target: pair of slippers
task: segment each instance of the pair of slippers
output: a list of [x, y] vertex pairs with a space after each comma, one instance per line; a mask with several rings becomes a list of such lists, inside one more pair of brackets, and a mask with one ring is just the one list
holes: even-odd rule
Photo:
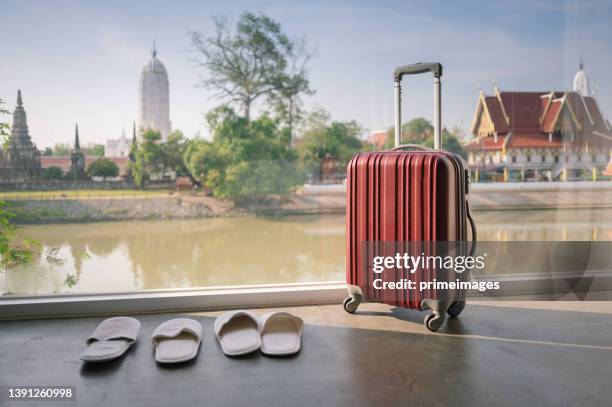
[[[290, 355], [300, 351], [303, 322], [301, 318], [286, 312], [270, 312], [258, 317], [247, 311], [232, 311], [224, 314], [216, 319], [214, 325], [215, 334], [225, 354], [231, 356], [243, 355], [259, 350], [266, 355]], [[178, 318], [164, 322], [154, 331], [151, 339], [155, 350], [155, 360], [159, 363], [178, 363], [191, 360], [197, 355], [202, 338], [202, 326], [198, 321], [187, 318]], [[138, 320], [130, 317], [114, 317], [102, 321], [87, 340], [87, 346], [80, 356], [81, 360], [88, 362], [107, 362], [122, 356], [137, 340], [141, 325]]]
[[[199, 322], [188, 318], [179, 318], [167, 321], [158, 326], [152, 336], [152, 342], [155, 349], [155, 360], [159, 363], [178, 363], [187, 361], [192, 359], [197, 355], [202, 337], [202, 327]], [[106, 362], [118, 358], [126, 352], [137, 339], [141, 325], [137, 319], [126, 317], [114, 317], [102, 321], [87, 340], [87, 346], [80, 356], [81, 360], [88, 362]]]
[[303, 322], [301, 318], [286, 312], [268, 312], [259, 317], [248, 311], [239, 310], [225, 313], [215, 320], [214, 327], [216, 337], [219, 342], [224, 353], [229, 356], [235, 356], [244, 355], [259, 350], [264, 354], [276, 356], [290, 355], [299, 352], [301, 345], [301, 338], [303, 327]]

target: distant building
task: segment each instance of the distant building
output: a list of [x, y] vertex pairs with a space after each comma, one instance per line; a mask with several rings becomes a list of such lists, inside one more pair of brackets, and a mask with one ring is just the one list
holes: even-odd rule
[[0, 181], [11, 182], [19, 182], [35, 180], [39, 178], [41, 174], [40, 152], [32, 141], [28, 130], [26, 113], [23, 106], [21, 91], [18, 89], [17, 98], [17, 104], [13, 116], [13, 122], [6, 150], [0, 150]]
[[117, 139], [109, 139], [107, 140], [104, 152], [105, 157], [128, 157], [130, 153], [131, 145], [135, 142], [136, 136], [136, 126], [134, 122], [133, 129], [132, 140], [128, 140], [125, 134], [125, 131], [122, 131], [121, 137]]
[[151, 58], [143, 68], [140, 75], [139, 86], [139, 127], [141, 131], [145, 131], [149, 128], [160, 132], [164, 142], [171, 131], [171, 124], [169, 116], [169, 86], [168, 75], [165, 67], [157, 58], [157, 51], [154, 43]]
[[[70, 179], [82, 179], [87, 178], [86, 174], [86, 170], [91, 163], [100, 158], [99, 156], [85, 156], [80, 146], [79, 132], [78, 125], [75, 125], [75, 133], [74, 144], [70, 154], [65, 156], [42, 156], [40, 161], [42, 169], [53, 167], [59, 167], [65, 175]], [[126, 177], [128, 173], [129, 157], [108, 157], [108, 159], [114, 162], [119, 167], [119, 177]]]
[[70, 168], [69, 173], [72, 179], [81, 179], [85, 178], [85, 173], [86, 167], [85, 156], [81, 150], [80, 145], [78, 127], [78, 123], [75, 127], [75, 139], [73, 149], [70, 156]]
[[553, 180], [594, 179], [603, 172], [612, 156], [612, 132], [595, 99], [589, 92], [588, 78], [581, 63], [575, 78], [573, 91], [525, 92], [504, 92], [495, 87], [493, 96], [480, 93], [471, 128], [474, 138], [465, 148], [468, 154], [468, 161], [476, 180]]
[[612, 159], [611, 159], [606, 169], [605, 171], [604, 169], [603, 175], [610, 176], [612, 177]]
[[[145, 65], [140, 72], [138, 102], [139, 102], [138, 133], [140, 136], [146, 130], [151, 129], [160, 132], [162, 141], [166, 140], [171, 131], [171, 127], [169, 107], [169, 83], [167, 70], [163, 64], [157, 57], [157, 51], [154, 43], [151, 53], [151, 58]], [[131, 146], [136, 141], [136, 123], [133, 127], [132, 141], [128, 140], [123, 131], [119, 139], [107, 139], [105, 147], [105, 156], [110, 158], [115, 157], [129, 157]]]
[[387, 139], [387, 130], [382, 129], [384, 130], [379, 130], [373, 131], [368, 135], [367, 142], [373, 145], [378, 149], [384, 149]]

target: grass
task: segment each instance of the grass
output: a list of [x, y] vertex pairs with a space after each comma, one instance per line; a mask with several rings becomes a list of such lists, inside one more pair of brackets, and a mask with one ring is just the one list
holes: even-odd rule
[[159, 190], [142, 190], [138, 189], [120, 190], [95, 190], [64, 190], [42, 191], [20, 191], [0, 192], [0, 200], [51, 200], [74, 199], [114, 198], [131, 197], [152, 197], [167, 196], [175, 191], [169, 189]]

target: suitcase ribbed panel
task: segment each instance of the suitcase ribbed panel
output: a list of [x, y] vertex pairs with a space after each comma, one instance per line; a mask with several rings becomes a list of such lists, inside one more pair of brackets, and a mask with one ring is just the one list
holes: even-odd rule
[[401, 151], [397, 152], [374, 152], [357, 154], [349, 163], [347, 169], [347, 283], [359, 286], [366, 300], [419, 309], [422, 298], [436, 298], [436, 291], [426, 291], [417, 295], [417, 291], [379, 290], [373, 289], [372, 280], [384, 276], [388, 280], [398, 281], [402, 278], [410, 278], [414, 281], [432, 280], [436, 275], [436, 270], [426, 270], [410, 275], [402, 270], [375, 276], [364, 263], [364, 242], [457, 241], [466, 239], [465, 177], [463, 167], [456, 157], [446, 152], [435, 151], [429, 152]]

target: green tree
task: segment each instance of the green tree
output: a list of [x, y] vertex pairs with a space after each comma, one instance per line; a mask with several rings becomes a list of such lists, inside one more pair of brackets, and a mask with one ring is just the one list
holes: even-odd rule
[[214, 91], [229, 104], [237, 103], [241, 109], [243, 117], [250, 121], [252, 103], [262, 96], [272, 97], [276, 100], [292, 100], [296, 102], [300, 93], [309, 91], [309, 85], [306, 76], [305, 65], [309, 55], [302, 46], [303, 42], [297, 43], [289, 39], [278, 22], [262, 14], [243, 12], [233, 30], [225, 19], [220, 17], [213, 18], [216, 29], [214, 35], [206, 36], [199, 32], [191, 32], [192, 45], [197, 53], [196, 63], [207, 70], [205, 79], [200, 83], [205, 87]]
[[[458, 137], [456, 135], [444, 128], [442, 131], [442, 146], [444, 150], [452, 152], [465, 159], [468, 157], [460, 142]], [[433, 135], [423, 144], [431, 148], [435, 147], [434, 146]]]
[[163, 165], [165, 169], [169, 169], [175, 172], [179, 176], [189, 175], [183, 160], [183, 156], [185, 152], [187, 141], [180, 130], [176, 130], [169, 134], [165, 142], [161, 144]]
[[18, 239], [17, 232], [17, 228], [13, 222], [14, 214], [7, 209], [5, 202], [0, 201], [0, 262], [2, 266], [1, 272], [5, 273], [6, 289], [8, 293], [8, 274], [9, 270], [17, 266], [28, 264], [32, 261], [37, 244], [35, 241], [29, 238]]
[[322, 160], [329, 157], [337, 159], [339, 166], [345, 166], [353, 155], [363, 149], [364, 143], [358, 138], [362, 131], [361, 127], [354, 121], [345, 122], [331, 121], [330, 115], [323, 110], [319, 109], [309, 115], [305, 120], [306, 126], [303, 130], [300, 144], [298, 148], [299, 154], [302, 160], [311, 171], [318, 171]]
[[104, 156], [105, 148], [106, 147], [102, 144], [94, 144], [86, 147], [82, 149], [84, 154], [93, 156], [102, 157]]
[[[402, 144], [418, 144], [433, 148], [434, 144], [433, 135], [433, 127], [430, 121], [421, 117], [417, 117], [402, 125]], [[450, 131], [444, 127], [442, 131], [442, 145], [444, 150], [452, 152], [466, 159], [466, 154], [460, 142], [463, 132], [457, 125]], [[387, 131], [387, 140], [384, 148], [390, 148], [394, 147], [394, 127], [390, 127]]]
[[51, 147], [47, 147], [43, 150], [42, 155], [45, 156], [52, 156], [53, 154], [53, 149]]
[[287, 134], [280, 129], [278, 121], [265, 115], [255, 120], [251, 121], [239, 116], [229, 107], [223, 106], [210, 112], [207, 118], [213, 137], [212, 141], [196, 139], [189, 142], [184, 155], [185, 165], [194, 178], [210, 189], [215, 197], [232, 199], [238, 204], [254, 199], [274, 195], [287, 194], [304, 180], [298, 166], [296, 153], [290, 149]]
[[315, 92], [311, 89], [307, 74], [306, 66], [312, 55], [306, 48], [304, 40], [294, 43], [294, 52], [288, 56], [288, 68], [277, 78], [274, 88], [268, 96], [268, 101], [274, 112], [280, 120], [287, 128], [291, 141], [294, 136], [294, 130], [295, 124], [301, 121], [304, 113], [302, 109], [303, 103], [300, 95], [313, 95]]
[[111, 160], [107, 158], [101, 157], [92, 162], [88, 165], [87, 172], [88, 176], [93, 177], [95, 176], [102, 177], [104, 181], [108, 177], [117, 177], [119, 173], [119, 169], [117, 165]]
[[[430, 121], [421, 117], [419, 117], [402, 124], [401, 144], [423, 144], [427, 140], [433, 136], [433, 127]], [[386, 148], [390, 148], [394, 147], [394, 126], [391, 126], [387, 131], [387, 141], [385, 145]]]
[[142, 135], [142, 139], [132, 147], [131, 155], [133, 158], [130, 162], [130, 171], [135, 182], [139, 187], [144, 188], [146, 184], [151, 178], [152, 175], [158, 175], [164, 173], [164, 158], [160, 132], [149, 129]]
[[53, 156], [66, 156], [70, 155], [71, 151], [71, 146], [67, 143], [56, 143], [53, 147]]
[[64, 176], [63, 170], [59, 167], [55, 166], [52, 166], [45, 168], [42, 173], [42, 177], [46, 180], [61, 180], [65, 177]]
[[[10, 124], [3, 121], [0, 121], [0, 145], [5, 149], [9, 141], [10, 131]], [[10, 112], [6, 109], [1, 106], [5, 104], [1, 98], [0, 100], [0, 116], [10, 115]]]
[[8, 283], [8, 275], [9, 271], [17, 267], [26, 265], [32, 262], [35, 256], [39, 256], [45, 260], [48, 264], [53, 265], [62, 264], [64, 260], [59, 253], [59, 249], [54, 247], [42, 249], [40, 243], [28, 237], [20, 237], [18, 233], [18, 228], [14, 222], [15, 214], [10, 210], [5, 202], [0, 201], [0, 273], [5, 273], [5, 278], [6, 294], [9, 290]]

